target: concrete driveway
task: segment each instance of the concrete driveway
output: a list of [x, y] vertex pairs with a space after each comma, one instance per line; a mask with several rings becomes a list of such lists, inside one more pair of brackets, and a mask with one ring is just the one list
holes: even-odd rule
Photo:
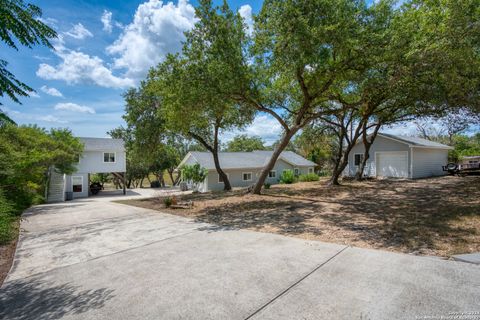
[[469, 316], [461, 319], [480, 319], [480, 267], [465, 263], [355, 248], [255, 232], [224, 229], [175, 216], [109, 202], [84, 200], [59, 204], [38, 206], [29, 210], [25, 215], [13, 268], [0, 291], [0, 319], [368, 319], [438, 319], [461, 314]]

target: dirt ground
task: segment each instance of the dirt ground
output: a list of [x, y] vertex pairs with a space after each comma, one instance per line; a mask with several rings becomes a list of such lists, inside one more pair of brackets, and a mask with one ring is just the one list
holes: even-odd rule
[[415, 180], [383, 180], [359, 182], [346, 182], [340, 187], [326, 187], [326, 180], [288, 185], [274, 185], [262, 195], [246, 195], [241, 191], [186, 195], [177, 201], [193, 201], [194, 205], [193, 209], [166, 209], [162, 198], [122, 201], [124, 203], [193, 218], [198, 221], [216, 224], [221, 226], [275, 233], [303, 238], [370, 248], [425, 255], [434, 255], [446, 257], [456, 254], [476, 252], [480, 251], [480, 176], [455, 177], [448, 176], [436, 178]]
[[16, 238], [9, 243], [4, 245], [0, 245], [0, 288], [2, 284], [7, 275], [10, 270], [12, 264], [15, 251], [17, 242], [17, 238]]

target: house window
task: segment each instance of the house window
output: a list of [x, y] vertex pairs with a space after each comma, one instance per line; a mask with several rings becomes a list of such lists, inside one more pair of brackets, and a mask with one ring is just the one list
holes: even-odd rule
[[243, 181], [251, 181], [252, 179], [252, 173], [250, 172], [245, 172], [247, 173], [242, 173]]
[[357, 166], [361, 166], [359, 165], [363, 162], [364, 156], [364, 154], [355, 154], [354, 157], [354, 165]]
[[269, 176], [267, 177], [271, 178], [275, 178], [276, 176], [276, 172], [277, 171], [273, 170], [269, 172]]
[[[224, 182], [221, 176], [219, 174], [218, 176], [218, 183], [224, 183]], [[229, 174], [227, 173], [226, 172], [227, 178], [229, 178]]]
[[294, 168], [294, 174], [295, 176], [299, 176], [299, 169], [298, 168]]
[[83, 176], [72, 176], [72, 184], [73, 192], [82, 192], [83, 190]]
[[115, 163], [115, 153], [108, 152], [104, 152], [103, 155], [104, 159], [104, 163]]
[[308, 169], [308, 173], [311, 173], [309, 174], [314, 173], [314, 168], [313, 167], [309, 167]]

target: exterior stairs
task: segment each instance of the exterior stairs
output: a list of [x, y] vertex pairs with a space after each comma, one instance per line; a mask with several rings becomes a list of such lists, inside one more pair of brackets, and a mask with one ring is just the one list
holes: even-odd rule
[[57, 202], [61, 202], [65, 201], [65, 175], [57, 172], [54, 170], [50, 170], [50, 176], [48, 189], [46, 202], [48, 203]]

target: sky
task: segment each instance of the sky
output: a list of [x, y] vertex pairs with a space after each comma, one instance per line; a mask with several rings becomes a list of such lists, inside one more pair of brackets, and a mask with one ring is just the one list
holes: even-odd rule
[[[148, 0], [139, 1], [91, 0], [31, 0], [43, 10], [42, 20], [56, 30], [59, 37], [53, 40], [54, 50], [38, 46], [31, 49], [19, 46], [19, 52], [0, 43], [0, 58], [9, 61], [8, 69], [20, 80], [26, 83], [36, 91], [28, 98], [21, 98], [22, 105], [17, 104], [5, 97], [0, 98], [1, 108], [18, 124], [35, 124], [46, 128], [69, 127], [76, 136], [107, 137], [107, 132], [123, 124], [124, 102], [121, 94], [130, 87], [135, 86], [144, 78], [149, 68], [162, 61], [166, 54], [178, 52], [181, 48], [181, 42], [184, 38], [183, 32], [192, 28], [196, 20], [194, 12], [196, 1], [180, 0], [170, 1]], [[240, 133], [261, 136], [267, 144], [273, 143], [280, 135], [281, 127], [273, 118], [260, 113], [253, 123]], [[229, 0], [230, 7], [238, 10], [248, 25], [252, 23], [252, 15], [260, 10], [261, 1]], [[384, 130], [393, 133], [411, 134], [414, 127], [411, 123]], [[227, 141], [240, 132], [223, 133], [222, 141]]]

